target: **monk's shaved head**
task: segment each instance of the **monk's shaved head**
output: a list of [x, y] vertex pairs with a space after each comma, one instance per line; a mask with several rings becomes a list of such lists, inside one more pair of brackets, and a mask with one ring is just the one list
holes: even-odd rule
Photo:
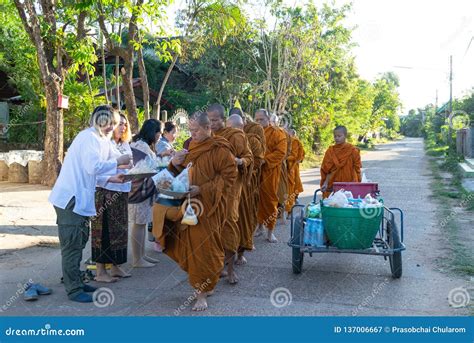
[[233, 114], [227, 119], [226, 124], [227, 128], [228, 127], [240, 129], [243, 129], [244, 125], [244, 123], [242, 117], [238, 114]]
[[346, 137], [348, 133], [348, 132], [347, 128], [345, 126], [339, 125], [340, 126], [336, 126], [336, 128], [332, 131], [336, 132], [334, 131], [339, 131], [343, 133]]
[[207, 127], [210, 125], [210, 121], [208, 116], [207, 113], [199, 111], [193, 113], [190, 119], [190, 121], [195, 121], [199, 126], [203, 127]]
[[255, 112], [255, 121], [259, 124], [264, 128], [268, 127], [270, 124], [270, 116], [267, 110], [265, 109], [260, 109]]
[[346, 141], [347, 136], [348, 132], [346, 127], [344, 126], [337, 126], [333, 131], [334, 139], [336, 144], [344, 144]]
[[208, 107], [206, 112], [209, 114], [211, 113], [215, 113], [219, 115], [219, 116], [223, 121], [225, 118], [225, 109], [223, 105], [215, 103], [217, 104], [213, 104]]

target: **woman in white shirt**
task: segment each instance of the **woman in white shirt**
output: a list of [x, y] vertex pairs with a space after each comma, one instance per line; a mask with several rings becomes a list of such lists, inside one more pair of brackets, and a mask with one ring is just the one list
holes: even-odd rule
[[[129, 219], [132, 225], [131, 243], [132, 247], [133, 263], [133, 267], [152, 267], [159, 261], [157, 260], [145, 255], [145, 237], [147, 225], [148, 223], [152, 222], [152, 208], [154, 199], [153, 195], [147, 199], [137, 204], [129, 204]], [[152, 159], [156, 159], [155, 145], [161, 134], [161, 122], [154, 119], [149, 119], [144, 122], [138, 134], [134, 136], [133, 141], [130, 145], [131, 147], [144, 153]]]
[[[128, 193], [131, 189], [131, 182], [121, 184], [106, 182], [109, 176], [105, 175], [100, 175], [97, 179], [97, 185], [95, 197], [97, 216], [92, 219], [91, 234], [92, 261], [96, 262], [97, 271], [95, 281], [108, 283], [117, 281], [120, 278], [130, 277], [130, 274], [119, 267], [127, 261], [128, 229]], [[131, 132], [128, 121], [125, 115], [120, 112], [120, 121], [113, 133], [110, 142], [110, 148], [109, 157], [112, 158], [124, 154], [133, 155], [128, 142], [131, 140]], [[111, 264], [110, 275], [106, 269], [106, 264]]]
[[90, 217], [96, 215], [96, 211], [94, 199], [95, 189], [98, 175], [105, 174], [110, 175], [107, 182], [122, 183], [124, 179], [124, 174], [112, 175], [117, 172], [117, 166], [129, 164], [131, 159], [129, 155], [125, 154], [118, 157], [108, 159], [110, 147], [110, 134], [118, 123], [119, 119], [118, 113], [109, 105], [103, 105], [97, 107], [92, 114], [90, 123], [91, 127], [80, 132], [74, 140], [68, 150], [59, 175], [48, 199], [53, 205], [57, 214], [58, 233], [61, 249], [63, 278], [66, 291], [70, 300], [81, 302], [93, 302], [92, 296], [88, 293], [94, 292], [95, 288], [84, 284], [81, 277], [80, 264], [82, 257], [82, 252], [89, 238]]

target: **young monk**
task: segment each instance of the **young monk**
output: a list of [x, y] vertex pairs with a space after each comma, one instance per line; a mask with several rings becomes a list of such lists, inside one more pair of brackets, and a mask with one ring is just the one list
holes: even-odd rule
[[288, 213], [288, 217], [291, 213], [291, 209], [294, 205], [297, 199], [299, 194], [303, 192], [302, 181], [301, 183], [299, 165], [303, 161], [305, 154], [303, 146], [300, 140], [296, 137], [294, 129], [290, 129], [286, 132], [288, 132], [291, 137], [292, 146], [290, 156], [289, 154], [287, 161], [288, 175], [288, 192], [289, 196], [286, 205], [286, 212]]
[[328, 197], [332, 191], [333, 182], [361, 182], [361, 169], [362, 167], [360, 153], [359, 149], [346, 142], [348, 132], [346, 126], [338, 126], [333, 130], [335, 144], [326, 151], [320, 171], [321, 175], [321, 183], [320, 183], [324, 198]]
[[268, 229], [267, 234], [267, 241], [271, 243], [278, 242], [273, 232], [276, 224], [276, 220], [278, 216], [278, 187], [280, 180], [282, 168], [282, 163], [286, 156], [287, 152], [287, 141], [285, 133], [280, 129], [274, 126], [270, 125], [270, 116], [267, 110], [262, 109], [255, 112], [255, 119], [264, 129], [266, 145], [264, 160], [261, 176], [260, 198], [258, 205], [258, 227], [254, 236], [259, 236], [263, 234], [265, 225]]
[[223, 276], [227, 276], [230, 284], [234, 284], [239, 281], [234, 269], [234, 262], [240, 243], [241, 229], [238, 224], [239, 214], [239, 205], [243, 181], [246, 180], [250, 173], [252, 161], [252, 154], [249, 147], [247, 139], [243, 131], [235, 128], [225, 126], [224, 106], [217, 104], [208, 106], [207, 113], [210, 121], [210, 125], [213, 135], [222, 137], [230, 143], [235, 160], [239, 171], [237, 179], [230, 188], [226, 200], [226, 205], [227, 215], [226, 222], [222, 230], [222, 241], [226, 254], [227, 272], [223, 271]]
[[182, 269], [188, 273], [190, 285], [195, 289], [196, 301], [193, 311], [202, 311], [208, 308], [207, 296], [212, 294], [214, 288], [224, 267], [224, 250], [222, 245], [221, 234], [226, 218], [225, 200], [230, 189], [236, 181], [238, 172], [230, 144], [224, 138], [211, 135], [210, 121], [207, 114], [198, 112], [193, 115], [188, 124], [192, 139], [189, 145], [189, 150], [176, 152], [168, 168], [173, 174], [177, 175], [192, 161], [192, 165], [189, 176], [191, 203], [197, 204], [203, 208], [197, 213], [198, 219], [198, 224], [191, 227], [180, 224], [183, 214], [181, 203], [173, 204], [173, 198], [169, 204], [154, 203], [153, 234], [163, 248], [163, 252], [179, 264]]

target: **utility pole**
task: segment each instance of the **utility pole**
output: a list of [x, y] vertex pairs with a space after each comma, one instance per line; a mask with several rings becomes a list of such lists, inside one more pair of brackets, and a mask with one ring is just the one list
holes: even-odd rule
[[452, 134], [451, 122], [450, 121], [452, 113], [452, 109], [453, 91], [452, 87], [453, 83], [453, 64], [452, 55], [450, 55], [450, 70], [449, 79], [450, 85], [449, 83], [450, 90], [450, 94], [448, 110], [448, 119], [449, 123], [448, 128], [448, 137], [447, 142], [448, 146], [448, 150], [451, 144]]

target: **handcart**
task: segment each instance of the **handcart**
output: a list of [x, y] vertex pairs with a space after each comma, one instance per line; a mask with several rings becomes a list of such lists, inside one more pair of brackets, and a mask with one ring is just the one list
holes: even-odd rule
[[[385, 260], [389, 260], [391, 272], [393, 278], [400, 278], [402, 275], [402, 251], [406, 249], [403, 243], [404, 235], [404, 228], [403, 224], [404, 216], [402, 209], [396, 208], [380, 207], [379, 220], [380, 224], [377, 223], [375, 229], [376, 233], [374, 238], [369, 238], [369, 242], [364, 244], [362, 248], [348, 248], [342, 244], [335, 244], [330, 240], [319, 246], [308, 245], [304, 243], [304, 234], [308, 219], [309, 218], [305, 218], [305, 206], [298, 204], [291, 209], [291, 236], [288, 244], [292, 249], [292, 267], [295, 274], [301, 274], [305, 253], [312, 257], [312, 253], [347, 253], [383, 256]], [[336, 226], [336, 229], [348, 234], [352, 234], [355, 223], [362, 226], [366, 222], [351, 218], [341, 218], [341, 223], [339, 226], [338, 218], [334, 217], [323, 218], [323, 226], [325, 231]], [[319, 189], [314, 192], [313, 203], [316, 203], [317, 196]]]

